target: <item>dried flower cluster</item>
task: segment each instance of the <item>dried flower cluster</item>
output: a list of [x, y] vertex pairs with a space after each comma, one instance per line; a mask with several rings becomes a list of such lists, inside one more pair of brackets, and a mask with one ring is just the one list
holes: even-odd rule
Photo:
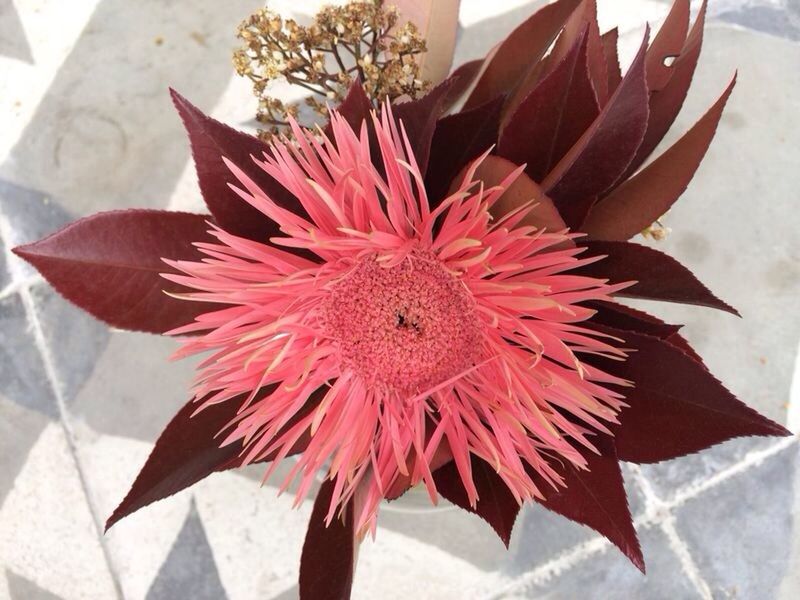
[[395, 7], [384, 5], [383, 0], [356, 0], [341, 6], [326, 6], [321, 9], [310, 26], [304, 27], [267, 9], [262, 9], [252, 15], [239, 26], [238, 36], [245, 44], [234, 53], [233, 61], [238, 74], [252, 80], [255, 94], [259, 99], [258, 120], [269, 128], [259, 134], [266, 140], [279, 133], [287, 133], [288, 117], [297, 117], [299, 106], [282, 102], [268, 93], [269, 83], [281, 79], [315, 93], [304, 100], [318, 115], [327, 116], [327, 102], [337, 103], [342, 100], [351, 82], [357, 76], [362, 82], [367, 96], [377, 105], [387, 99], [392, 100], [404, 95], [414, 98], [430, 86], [419, 78], [419, 66], [414, 57], [427, 49], [415, 25], [409, 22], [398, 26], [398, 13]]

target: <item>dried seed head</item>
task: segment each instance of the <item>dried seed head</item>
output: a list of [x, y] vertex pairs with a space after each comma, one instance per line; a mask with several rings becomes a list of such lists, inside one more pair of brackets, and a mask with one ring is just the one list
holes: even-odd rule
[[316, 15], [311, 26], [302, 26], [267, 9], [261, 9], [244, 20], [238, 30], [238, 37], [244, 44], [232, 54], [236, 74], [251, 79], [255, 95], [259, 100], [258, 121], [273, 126], [259, 134], [267, 141], [277, 132], [286, 132], [287, 115], [297, 114], [297, 105], [285, 105], [269, 96], [269, 84], [279, 78], [324, 98], [322, 102], [308, 98], [304, 102], [323, 118], [327, 115], [326, 101], [342, 99], [356, 75], [363, 83], [365, 92], [376, 107], [385, 100], [393, 100], [401, 96], [416, 97], [430, 87], [429, 82], [420, 79], [416, 55], [426, 51], [426, 45], [415, 25], [409, 22], [398, 26], [398, 13], [395, 7], [384, 5], [383, 0], [353, 0], [342, 6], [325, 6]]

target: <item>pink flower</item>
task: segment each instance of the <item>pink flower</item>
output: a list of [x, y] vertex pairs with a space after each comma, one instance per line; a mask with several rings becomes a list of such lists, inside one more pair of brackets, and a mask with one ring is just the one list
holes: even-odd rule
[[[604, 385], [626, 383], [581, 361], [584, 353], [625, 360], [613, 339], [583, 323], [596, 312], [579, 304], [591, 300], [605, 300], [628, 284], [609, 285], [603, 280], [568, 273], [596, 259], [580, 259], [571, 234], [522, 225], [532, 202], [494, 220], [488, 210], [522, 171], [520, 167], [498, 186], [486, 189], [472, 178], [481, 158], [468, 169], [459, 186], [432, 211], [409, 142], [387, 106], [381, 118], [372, 115], [375, 144], [365, 124], [357, 135], [337, 112], [332, 115], [331, 137], [316, 138], [294, 125], [295, 143], [280, 143], [257, 164], [298, 199], [306, 214], [296, 214], [280, 207], [235, 164], [225, 161], [242, 187], [231, 186], [239, 196], [278, 224], [284, 236], [271, 238], [272, 245], [238, 237], [213, 225], [214, 243], [195, 244], [206, 257], [201, 261], [165, 261], [183, 274], [163, 274], [168, 280], [196, 290], [182, 297], [221, 306], [170, 333], [187, 334], [178, 357], [208, 352], [193, 390], [199, 409], [247, 395], [235, 418], [226, 426], [224, 444], [243, 443], [244, 464], [276, 457], [265, 476], [269, 476], [308, 431], [312, 437], [283, 484], [283, 489], [299, 478], [298, 502], [306, 496], [323, 466], [334, 483], [327, 521], [352, 498], [358, 532], [374, 529], [379, 502], [422, 482], [435, 503], [438, 495], [431, 472], [452, 455], [472, 506], [479, 498], [471, 476], [471, 453], [493, 466], [518, 502], [543, 497], [540, 487], [565, 484], [547, 459], [557, 458], [584, 469], [587, 461], [575, 446], [593, 449], [592, 431], [606, 432], [624, 404], [622, 396]], [[256, 393], [267, 385], [275, 388], [267, 398], [257, 399]]]

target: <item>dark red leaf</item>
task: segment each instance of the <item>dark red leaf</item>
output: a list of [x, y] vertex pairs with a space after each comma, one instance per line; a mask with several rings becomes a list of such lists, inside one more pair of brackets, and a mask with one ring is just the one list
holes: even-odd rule
[[598, 310], [597, 314], [593, 316], [591, 322], [619, 329], [627, 330], [656, 337], [679, 349], [705, 368], [703, 360], [682, 336], [678, 332], [683, 326], [669, 324], [647, 313], [616, 302], [593, 301], [584, 304], [588, 307]]
[[234, 182], [234, 178], [221, 158], [226, 157], [243, 170], [273, 201], [298, 214], [306, 216], [305, 211], [297, 200], [253, 161], [250, 155], [260, 158], [268, 148], [263, 142], [250, 135], [231, 128], [207, 116], [172, 89], [172, 99], [188, 131], [201, 192], [210, 211], [219, 225], [228, 232], [235, 235], [263, 242], [271, 237], [280, 235], [278, 225], [237, 196], [228, 186], [228, 182]]
[[630, 68], [615, 92], [592, 125], [556, 165], [542, 183], [543, 189], [554, 201], [564, 219], [571, 228], [579, 227], [596, 197], [610, 188], [626, 170], [642, 140], [647, 125], [648, 107], [648, 96], [645, 80], [644, 61], [648, 30], [643, 43]]
[[593, 239], [616, 241], [623, 241], [631, 238], [665, 214], [685, 190], [703, 159], [714, 136], [725, 106], [736, 81], [735, 76], [724, 93], [700, 120], [672, 146], [640, 172], [617, 188], [609, 195], [593, 206], [581, 229]]
[[566, 486], [556, 490], [544, 483], [539, 486], [545, 497], [540, 503], [550, 510], [595, 530], [614, 544], [644, 573], [646, 567], [629, 509], [624, 484], [612, 438], [604, 434], [599, 434], [590, 440], [598, 449], [600, 454], [583, 451], [588, 463], [587, 470], [581, 470], [568, 463], [561, 466], [554, 465], [564, 477]]
[[198, 407], [197, 403], [189, 402], [179, 411], [161, 434], [154, 448], [127, 495], [106, 522], [106, 530], [120, 520], [147, 505], [170, 496], [198, 482], [236, 458], [242, 449], [241, 445], [233, 444], [220, 448], [220, 440], [214, 438], [235, 416], [241, 404], [231, 401], [213, 405], [193, 416]]
[[446, 112], [456, 104], [469, 89], [474, 82], [483, 65], [484, 59], [476, 59], [462, 64], [451, 73], [447, 79], [453, 83], [444, 98], [442, 104], [443, 111]]
[[647, 52], [645, 67], [647, 75], [648, 90], [660, 90], [666, 85], [673, 73], [667, 62], [679, 55], [685, 43], [689, 25], [690, 7], [690, 0], [675, 0], [668, 15]]
[[99, 213], [72, 223], [55, 233], [37, 242], [15, 248], [14, 252], [35, 266], [60, 294], [87, 312], [115, 327], [132, 330], [160, 333], [192, 322], [195, 316], [218, 309], [217, 305], [176, 299], [165, 294], [190, 291], [163, 278], [159, 274], [171, 270], [161, 259], [199, 260], [201, 256], [192, 243], [213, 240], [208, 234], [210, 216], [154, 210], [125, 210]]
[[583, 303], [588, 307], [598, 311], [591, 319], [591, 324], [598, 324], [613, 327], [617, 329], [630, 330], [664, 339], [676, 333], [682, 327], [678, 325], [671, 325], [645, 312], [615, 302], [597, 301]]
[[[246, 394], [224, 402], [211, 405], [196, 413], [200, 403], [188, 402], [173, 418], [161, 434], [151, 453], [126, 496], [105, 524], [107, 529], [123, 518], [154, 502], [168, 497], [198, 482], [214, 472], [240, 467], [243, 461], [241, 444], [236, 442], [220, 448], [221, 438], [216, 436], [234, 419]], [[304, 410], [289, 421], [285, 427], [287, 429], [293, 425], [318, 403], [320, 395], [313, 394]], [[307, 446], [309, 439], [305, 436], [298, 440], [289, 455], [300, 452]], [[269, 395], [274, 387], [262, 389], [255, 399], [260, 400]], [[263, 462], [271, 460], [269, 456]]]
[[610, 30], [601, 36], [602, 44], [607, 66], [609, 95], [613, 94], [621, 82], [622, 78], [621, 68], [619, 63], [618, 50], [618, 42], [619, 34], [618, 27]]
[[[549, 231], [561, 231], [567, 227], [552, 202], [535, 182], [522, 172], [513, 184], [508, 187], [497, 202], [492, 206], [492, 212], [497, 219], [528, 202], [535, 200], [535, 204], [525, 218], [523, 223], [539, 228], [545, 228]], [[475, 178], [483, 182], [486, 188], [498, 185], [519, 166], [501, 157], [490, 155], [476, 169]], [[451, 187], [452, 192], [457, 182], [461, 182], [458, 176]]]
[[514, 524], [520, 507], [505, 483], [488, 463], [473, 455], [471, 459], [472, 475], [479, 498], [475, 507], [471, 506], [460, 475], [453, 461], [433, 473], [434, 481], [439, 493], [450, 502], [484, 519], [495, 531], [503, 542], [508, 547]]
[[[356, 79], [350, 86], [347, 94], [341, 103], [336, 109], [356, 133], [358, 133], [364, 120], [368, 118], [373, 107], [371, 102], [364, 90], [360, 80]], [[326, 133], [330, 134], [329, 126], [326, 126]]]
[[425, 180], [428, 197], [432, 205], [437, 205], [447, 192], [453, 180], [465, 166], [496, 143], [503, 98], [499, 97], [494, 100], [473, 109], [461, 112], [442, 118], [437, 123], [431, 146], [431, 152]]
[[579, 4], [581, 0], [558, 0], [553, 3], [543, 7], [522, 23], [488, 54], [477, 82], [465, 104], [464, 109], [473, 108], [514, 90], [525, 80], [526, 76], [541, 60], [570, 16]]
[[636, 155], [627, 170], [624, 179], [636, 170], [653, 151], [670, 128], [681, 108], [688, 92], [701, 50], [706, 10], [706, 3], [704, 0], [697, 18], [679, 55], [669, 67], [670, 75], [661, 89], [651, 89], [649, 104], [650, 113], [646, 132]]
[[542, 181], [551, 168], [577, 141], [592, 124], [599, 113], [599, 108], [589, 76], [586, 59], [587, 31], [585, 27], [571, 49], [547, 76], [528, 94], [505, 125], [499, 140], [497, 153], [517, 164], [526, 164], [526, 173], [535, 181]]
[[444, 101], [456, 80], [447, 79], [438, 85], [426, 95], [418, 99], [393, 105], [393, 115], [396, 120], [402, 121], [421, 173], [426, 173], [432, 140], [437, 122], [444, 111]]
[[620, 415], [621, 425], [615, 430], [615, 443], [620, 460], [642, 463], [652, 463], [689, 454], [735, 437], [748, 436], [779, 436], [792, 435], [784, 427], [764, 417], [738, 400], [697, 361], [665, 340], [633, 332], [596, 325], [597, 329], [626, 341], [624, 347], [635, 349], [624, 362], [606, 360], [604, 367], [614, 374], [634, 382], [634, 387], [623, 389], [629, 407], [623, 409]]
[[586, 256], [607, 255], [602, 260], [579, 268], [574, 272], [593, 277], [608, 279], [615, 283], [629, 281], [638, 281], [635, 285], [622, 291], [617, 295], [637, 298], [666, 301], [705, 306], [726, 311], [739, 316], [738, 312], [713, 294], [684, 266], [673, 258], [657, 250], [642, 245], [625, 242], [614, 242], [590, 241], [583, 244], [588, 248]]
[[665, 338], [664, 341], [679, 349], [706, 369], [707, 368], [702, 358], [691, 346], [686, 339], [676, 332]]
[[571, 49], [586, 30], [587, 44], [586, 54], [587, 66], [587, 73], [595, 93], [598, 102], [601, 107], [605, 106], [609, 98], [608, 81], [608, 71], [597, 20], [597, 13], [596, 0], [583, 0], [581, 6], [573, 12], [566, 24], [564, 30], [558, 38], [551, 54], [548, 59], [553, 67], [570, 53]]
[[329, 510], [334, 484], [333, 480], [326, 480], [319, 489], [314, 505], [301, 556], [299, 583], [299, 600], [350, 600], [357, 546], [355, 538], [353, 510], [352, 504], [347, 506], [343, 517], [337, 517], [326, 527], [325, 518]]

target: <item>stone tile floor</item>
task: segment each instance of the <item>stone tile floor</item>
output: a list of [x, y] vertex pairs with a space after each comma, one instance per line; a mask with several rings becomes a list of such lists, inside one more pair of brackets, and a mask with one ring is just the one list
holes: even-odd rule
[[[219, 474], [190, 490], [141, 512], [101, 536], [101, 523], [121, 498], [165, 422], [185, 400], [192, 364], [166, 365], [173, 341], [107, 329], [67, 304], [7, 250], [15, 244], [35, 239], [73, 218], [90, 212], [132, 206], [201, 209], [183, 133], [165, 92], [170, 84], [219, 118], [247, 127], [254, 107], [246, 85], [232, 77], [229, 58], [235, 24], [257, 5], [256, 0], [178, 2], [105, 0], [0, 0], [0, 417], [0, 599], [295, 599], [298, 560], [310, 506], [290, 511], [290, 500], [258, 486], [259, 469]], [[364, 544], [356, 575], [355, 598], [650, 598], [790, 599], [800, 595], [800, 532], [795, 532], [797, 445], [791, 440], [738, 440], [693, 457], [645, 468], [626, 467], [626, 480], [649, 567], [645, 577], [592, 532], [535, 508], [522, 512], [508, 552], [481, 521], [449, 507], [423, 512], [411, 502], [383, 513], [377, 541]], [[714, 100], [736, 67], [740, 80], [704, 165], [667, 223], [675, 232], [661, 247], [691, 266], [714, 291], [741, 309], [744, 320], [702, 309], [673, 306], [648, 307], [666, 318], [687, 324], [686, 333], [718, 376], [751, 405], [796, 430], [800, 421], [799, 338], [800, 249], [796, 200], [800, 179], [800, 2], [793, 0], [712, 0], [704, 50], [694, 89], [674, 129], [677, 136]], [[479, 56], [541, 2], [463, 0], [457, 60]], [[657, 24], [668, 8], [663, 0], [600, 0], [602, 26], [620, 24], [627, 57], [637, 44], [645, 19]], [[282, 0], [274, 6], [308, 13], [310, 0]]]

